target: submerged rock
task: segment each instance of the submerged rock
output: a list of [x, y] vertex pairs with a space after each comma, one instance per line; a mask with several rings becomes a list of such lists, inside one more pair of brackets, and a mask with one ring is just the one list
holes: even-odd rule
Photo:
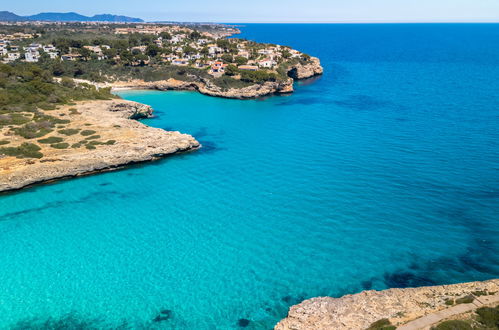
[[247, 319], [243, 318], [242, 318], [238, 320], [238, 326], [243, 327], [247, 327], [250, 323], [251, 321]]

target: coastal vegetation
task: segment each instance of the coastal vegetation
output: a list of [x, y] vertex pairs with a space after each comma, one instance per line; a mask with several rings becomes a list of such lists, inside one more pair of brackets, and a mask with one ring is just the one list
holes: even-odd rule
[[[87, 84], [78, 84], [70, 83], [68, 79], [62, 80], [60, 84], [54, 79], [51, 73], [40, 66], [36, 64], [22, 62], [8, 65], [0, 63], [0, 115], [5, 115], [0, 118], [0, 125], [18, 125], [25, 124], [33, 120], [36, 115], [36, 109], [53, 110], [59, 105], [67, 104], [73, 101], [92, 99], [109, 99], [115, 97], [111, 94], [109, 89], [98, 89], [91, 85]], [[27, 112], [32, 113], [30, 116]]]
[[218, 25], [200, 25], [192, 26], [178, 25], [100, 24], [70, 23], [58, 25], [49, 23], [24, 23], [22, 27], [22, 34], [18, 26], [0, 25], [0, 57], [6, 62], [14, 64], [25, 61], [35, 63], [49, 75], [62, 78], [62, 84], [68, 86], [72, 82], [64, 78], [74, 78], [87, 80], [93, 82], [110, 82], [136, 80], [148, 82], [173, 79], [185, 82], [210, 82], [223, 89], [237, 89], [267, 82], [283, 82], [288, 80], [290, 68], [298, 64], [305, 65], [311, 62], [311, 57], [287, 46], [261, 43], [235, 38], [224, 38], [239, 32], [235, 28]]
[[465, 316], [459, 319], [451, 320], [447, 320], [443, 322], [432, 328], [432, 330], [494, 330], [499, 329], [499, 304], [495, 307], [484, 307], [478, 308], [475, 312]]
[[396, 327], [392, 325], [390, 321], [388, 319], [384, 318], [385, 319], [381, 319], [371, 324], [367, 330], [395, 330], [396, 328]]
[[[69, 78], [58, 81], [53, 78], [50, 72], [33, 63], [16, 63], [9, 65], [0, 63], [0, 133], [3, 138], [0, 142], [0, 156], [14, 156], [20, 158], [43, 158], [39, 144], [47, 144], [56, 149], [63, 149], [69, 147], [62, 137], [55, 136], [45, 137], [58, 128], [58, 132], [66, 136], [77, 134], [79, 130], [72, 128], [66, 128], [70, 121], [61, 114], [57, 116], [49, 114], [60, 107], [76, 101], [85, 100], [105, 100], [114, 98], [109, 89], [98, 89], [92, 85], [86, 84], [76, 84]], [[16, 146], [2, 146], [9, 144], [14, 136], [27, 140]]]

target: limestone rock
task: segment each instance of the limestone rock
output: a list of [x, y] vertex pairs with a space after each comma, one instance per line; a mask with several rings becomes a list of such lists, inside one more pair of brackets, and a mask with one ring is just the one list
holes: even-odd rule
[[391, 289], [380, 291], [371, 290], [352, 295], [347, 295], [340, 298], [324, 297], [319, 297], [306, 300], [301, 303], [291, 307], [287, 317], [279, 322], [275, 327], [276, 330], [334, 329], [349, 330], [362, 330], [368, 328], [372, 323], [381, 319], [388, 318], [393, 324], [398, 326], [425, 315], [448, 308], [445, 299], [454, 299], [482, 291], [493, 293], [499, 292], [499, 278], [489, 281], [425, 287], [400, 289]]
[[309, 63], [305, 64], [298, 63], [292, 66], [289, 70], [288, 74], [294, 79], [305, 79], [313, 77], [319, 75], [323, 74], [323, 69], [318, 58], [314, 57], [311, 57]]
[[[129, 164], [154, 160], [174, 153], [196, 149], [201, 145], [190, 135], [167, 131], [157, 128], [150, 127], [130, 118], [137, 118], [150, 117], [153, 110], [148, 106], [134, 102], [122, 100], [111, 100], [109, 101], [95, 101], [81, 102], [70, 108], [76, 108], [77, 112], [71, 112], [68, 106], [60, 110], [55, 110], [50, 113], [59, 112], [64, 113], [65, 117], [70, 119], [70, 128], [80, 130], [92, 130], [102, 142], [113, 141], [112, 144], [103, 143], [98, 145], [93, 149], [87, 149], [84, 144], [76, 148], [56, 149], [44, 144], [40, 144], [44, 157], [40, 159], [19, 159], [14, 157], [0, 156], [0, 191], [14, 190], [33, 184], [68, 177], [78, 176], [104, 170], [111, 170]], [[71, 145], [82, 143], [85, 137], [79, 134], [65, 136], [64, 141]], [[25, 141], [18, 136], [9, 136], [12, 145], [20, 144]], [[57, 136], [55, 132], [50, 135]]]

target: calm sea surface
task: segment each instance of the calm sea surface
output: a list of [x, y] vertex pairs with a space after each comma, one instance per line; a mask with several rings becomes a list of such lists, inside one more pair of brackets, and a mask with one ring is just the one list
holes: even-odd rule
[[[499, 276], [499, 24], [389, 25], [246, 25], [242, 37], [292, 46], [320, 58], [326, 71], [322, 78], [297, 84], [293, 95], [250, 101], [218, 99], [190, 92], [120, 92], [121, 97], [154, 106], [158, 118], [143, 121], [149, 125], [192, 134], [205, 146], [202, 150], [125, 170], [35, 187], [18, 193], [0, 196], [0, 328], [69, 324], [101, 328], [237, 329], [240, 318], [250, 320], [249, 329], [269, 329], [286, 314], [289, 306], [305, 298], [321, 295], [339, 296], [364, 290], [483, 280]], [[172, 312], [169, 320], [157, 323], [152, 320], [165, 308]]]

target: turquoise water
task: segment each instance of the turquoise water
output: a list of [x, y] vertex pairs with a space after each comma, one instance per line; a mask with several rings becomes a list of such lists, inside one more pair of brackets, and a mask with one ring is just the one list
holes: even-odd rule
[[[72, 325], [101, 328], [232, 329], [245, 324], [241, 319], [249, 320], [248, 329], [269, 329], [286, 314], [289, 306], [305, 298], [321, 295], [339, 296], [364, 290], [490, 279], [499, 275], [499, 25], [427, 25], [245, 25], [243, 37], [289, 45], [320, 57], [326, 70], [323, 77], [296, 85], [296, 94], [251, 101], [224, 100], [187, 92], [132, 91], [119, 93], [122, 97], [152, 105], [158, 117], [143, 121], [148, 125], [190, 133], [203, 144], [202, 150], [119, 171], [43, 185], [0, 197], [0, 328]], [[169, 320], [153, 322], [162, 309], [168, 309]]]

